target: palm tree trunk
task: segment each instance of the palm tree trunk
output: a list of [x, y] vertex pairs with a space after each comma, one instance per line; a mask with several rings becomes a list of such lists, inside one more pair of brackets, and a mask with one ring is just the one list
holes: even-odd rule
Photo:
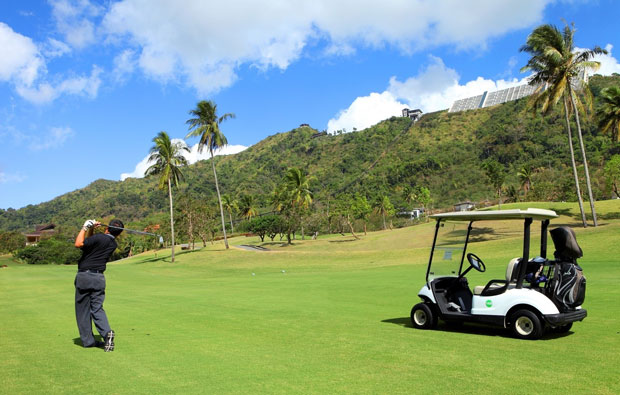
[[579, 181], [576, 164], [575, 161], [573, 145], [572, 136], [569, 119], [568, 112], [568, 107], [565, 99], [564, 98], [565, 119], [567, 127], [567, 132], [568, 136], [571, 161], [575, 182], [577, 196], [580, 210], [582, 218], [583, 228], [587, 227], [587, 223], [583, 206], [583, 202], [580, 190]]
[[581, 131], [579, 114], [576, 106], [572, 90], [573, 89], [569, 89], [571, 101], [575, 115], [578, 135], [584, 168], [589, 200], [592, 214], [593, 218], [593, 223], [596, 228], [597, 226], [597, 218], [595, 210], [594, 202], [595, 202], [593, 197], [590, 179], [588, 167], [584, 145]]
[[171, 242], [172, 246], [171, 251], [171, 261], [173, 264], [175, 259], [174, 252], [175, 243], [174, 232], [173, 208], [173, 206], [172, 191], [170, 178], [168, 178], [168, 184], [169, 198], [170, 210], [171, 232]]
[[232, 215], [229, 211], [229, 216], [231, 227], [231, 232], [234, 233], [233, 223], [232, 219]]
[[498, 190], [498, 210], [501, 210], [501, 186]]
[[224, 216], [223, 209], [219, 188], [217, 176], [214, 161], [214, 156], [212, 150], [211, 153], [211, 159], [212, 167], [214, 175], [216, 188], [218, 199], [220, 209], [221, 217], [222, 228], [223, 228], [224, 241], [226, 249], [229, 249], [226, 233]]
[[383, 230], [386, 230], [387, 228], [385, 220], [385, 212], [384, 210], [382, 214], [383, 222]]

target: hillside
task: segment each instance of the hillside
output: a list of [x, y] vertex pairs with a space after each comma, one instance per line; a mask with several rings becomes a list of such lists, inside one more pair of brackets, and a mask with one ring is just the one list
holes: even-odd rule
[[[527, 109], [527, 98], [480, 110], [455, 113], [439, 112], [426, 114], [414, 125], [406, 118], [393, 117], [365, 130], [344, 134], [313, 137], [317, 130], [303, 127], [270, 136], [241, 153], [215, 159], [221, 191], [236, 198], [245, 192], [255, 195], [263, 207], [268, 208], [268, 196], [289, 166], [301, 167], [317, 178], [313, 185], [316, 204], [323, 205], [339, 193], [363, 193], [371, 202], [384, 194], [388, 195], [396, 207], [406, 207], [400, 192], [404, 186], [424, 186], [429, 188], [436, 207], [448, 207], [460, 200], [482, 201], [495, 199], [494, 192], [487, 182], [479, 164], [487, 158], [494, 158], [504, 165], [507, 173], [506, 186], [518, 187], [517, 170], [526, 165], [534, 170], [534, 188], [527, 197], [531, 200], [576, 201], [562, 114], [554, 112], [544, 118]], [[0, 210], [0, 230], [29, 230], [36, 224], [52, 222], [62, 226], [77, 226], [84, 217], [118, 216], [130, 223], [146, 223], [163, 218], [167, 205], [166, 193], [156, 189], [156, 180], [151, 178], [120, 181], [97, 180], [86, 187], [60, 196], [48, 202], [19, 209]], [[596, 199], [609, 198], [610, 192], [601, 174], [605, 159], [620, 151], [620, 147], [598, 132], [594, 118], [583, 117], [582, 126]], [[201, 161], [184, 169], [186, 180], [177, 195], [191, 195], [207, 202], [215, 200], [215, 189], [210, 162]], [[596, 99], [603, 86], [620, 85], [620, 75], [611, 77], [594, 76], [589, 81]]]

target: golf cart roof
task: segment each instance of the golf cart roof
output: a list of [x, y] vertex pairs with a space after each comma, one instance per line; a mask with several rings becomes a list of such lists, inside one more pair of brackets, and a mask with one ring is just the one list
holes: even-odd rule
[[557, 218], [558, 216], [555, 212], [551, 210], [533, 208], [529, 208], [524, 210], [519, 209], [505, 210], [481, 211], [466, 211], [442, 213], [433, 215], [430, 217], [439, 220], [464, 221], [498, 220], [507, 220], [531, 218], [535, 220], [544, 220]]

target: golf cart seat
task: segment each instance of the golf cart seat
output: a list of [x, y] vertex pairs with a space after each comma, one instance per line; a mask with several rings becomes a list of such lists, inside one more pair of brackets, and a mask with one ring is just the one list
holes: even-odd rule
[[504, 292], [508, 289], [513, 288], [517, 285], [515, 279], [516, 278], [515, 271], [521, 258], [520, 257], [516, 258], [513, 258], [509, 263], [506, 270], [506, 280], [500, 280], [498, 279], [489, 281], [486, 286], [476, 286], [474, 289], [474, 295], [489, 296], [498, 295]]

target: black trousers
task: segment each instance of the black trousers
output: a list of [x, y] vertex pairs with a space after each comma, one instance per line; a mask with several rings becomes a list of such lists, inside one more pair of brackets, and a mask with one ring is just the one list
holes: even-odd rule
[[105, 278], [102, 273], [78, 272], [75, 279], [75, 308], [77, 324], [83, 347], [94, 346], [95, 340], [92, 331], [92, 322], [94, 322], [98, 332], [104, 338], [107, 333], [111, 330], [106, 314], [103, 308], [103, 304], [105, 297]]

